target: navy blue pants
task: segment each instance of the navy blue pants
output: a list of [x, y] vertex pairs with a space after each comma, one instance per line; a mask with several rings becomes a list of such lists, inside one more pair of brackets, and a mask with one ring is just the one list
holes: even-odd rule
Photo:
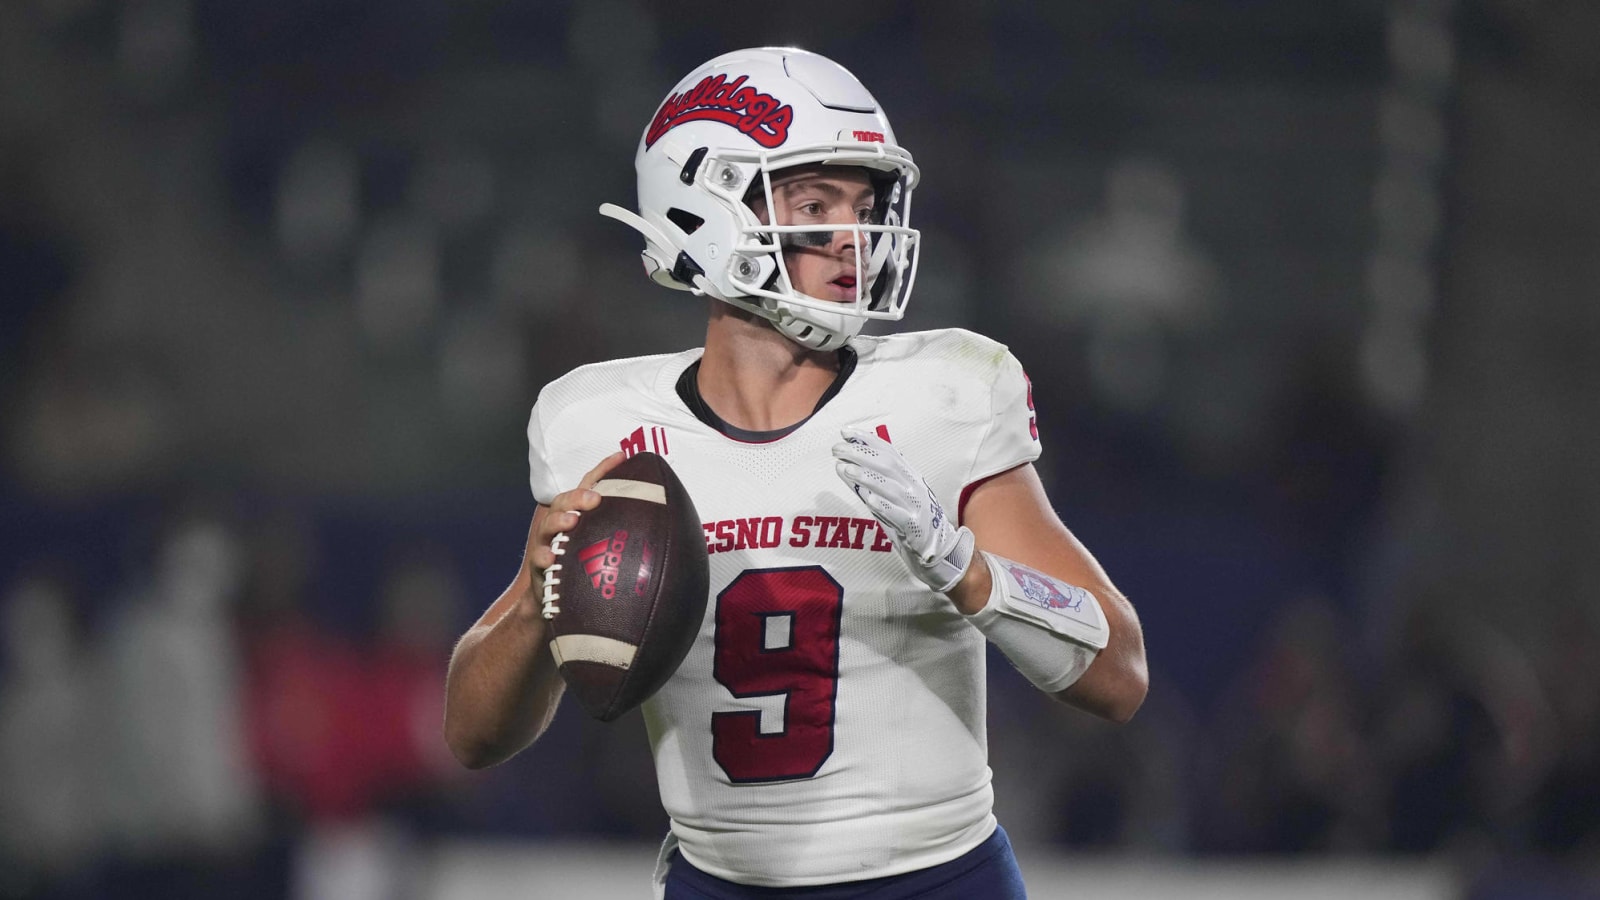
[[932, 867], [900, 875], [845, 883], [793, 888], [754, 887], [730, 882], [698, 870], [674, 852], [665, 884], [665, 900], [855, 900], [1025, 900], [1026, 893], [1018, 865], [1003, 827], [998, 829], [982, 844], [957, 859]]

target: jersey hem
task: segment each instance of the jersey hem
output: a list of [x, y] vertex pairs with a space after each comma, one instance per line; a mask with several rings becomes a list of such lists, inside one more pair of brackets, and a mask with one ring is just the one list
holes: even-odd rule
[[[795, 888], [855, 882], [897, 876], [934, 867], [954, 860], [977, 848], [993, 834], [998, 826], [998, 821], [991, 811], [951, 842], [926, 852], [899, 855], [889, 864], [856, 872], [832, 872], [790, 876], [779, 876], [735, 870], [714, 863], [696, 853], [678, 830], [684, 826], [674, 819], [670, 825], [678, 838], [676, 850], [695, 868], [721, 879], [750, 887], [775, 888]], [[880, 833], [884, 826], [880, 823], [868, 827], [874, 833]], [[845, 841], [839, 846], [849, 846], [851, 842]]]

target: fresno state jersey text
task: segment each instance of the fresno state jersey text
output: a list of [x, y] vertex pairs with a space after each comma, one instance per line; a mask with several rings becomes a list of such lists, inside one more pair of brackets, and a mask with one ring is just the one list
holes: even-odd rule
[[713, 554], [732, 551], [773, 548], [781, 544], [794, 548], [817, 547], [821, 548], [867, 550], [882, 553], [894, 550], [894, 545], [880, 524], [874, 518], [866, 517], [800, 514], [788, 520], [784, 516], [744, 517], [703, 523], [708, 553]]

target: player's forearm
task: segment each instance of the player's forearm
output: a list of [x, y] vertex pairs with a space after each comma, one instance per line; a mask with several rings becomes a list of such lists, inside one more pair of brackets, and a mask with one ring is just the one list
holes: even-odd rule
[[534, 602], [518, 602], [494, 624], [475, 627], [464, 636], [453, 653], [447, 679], [444, 737], [454, 756], [465, 766], [476, 769], [498, 764], [528, 746], [541, 734], [553, 716], [563, 684], [547, 650], [545, 625]]
[[1088, 669], [1073, 685], [1052, 695], [1057, 699], [1073, 707], [1120, 724], [1130, 720], [1143, 703], [1148, 689], [1148, 672], [1141, 626], [1130, 602], [1115, 589], [1107, 588], [1094, 591], [1108, 620], [1110, 638]]

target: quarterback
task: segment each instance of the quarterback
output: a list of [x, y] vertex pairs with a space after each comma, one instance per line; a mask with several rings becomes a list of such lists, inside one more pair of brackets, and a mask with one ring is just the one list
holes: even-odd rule
[[985, 645], [992, 642], [1030, 682], [1067, 705], [1121, 723], [1136, 713], [1148, 688], [1143, 639], [1133, 608], [1055, 514], [1032, 464], [1041, 455], [1031, 387], [1018, 360], [1001, 344], [961, 329], [864, 337], [866, 319], [900, 319], [912, 290], [921, 235], [911, 225], [911, 201], [920, 173], [871, 94], [847, 70], [815, 53], [766, 47], [720, 55], [681, 80], [649, 123], [637, 147], [638, 211], [604, 204], [600, 210], [643, 234], [645, 270], [657, 283], [709, 299], [704, 348], [584, 366], [544, 387], [528, 424], [531, 487], [537, 503], [521, 571], [454, 649], [444, 730], [453, 753], [471, 768], [497, 764], [532, 744], [553, 717], [564, 686], [550, 654], [539, 599], [552, 539], [600, 501], [590, 487], [627, 455], [648, 448], [668, 459], [703, 518], [711, 575], [706, 616], [690, 656], [643, 710], [670, 830], [660, 856], [656, 888], [668, 898], [807, 897], [1024, 897], [1018, 865], [994, 816], [985, 726]]

